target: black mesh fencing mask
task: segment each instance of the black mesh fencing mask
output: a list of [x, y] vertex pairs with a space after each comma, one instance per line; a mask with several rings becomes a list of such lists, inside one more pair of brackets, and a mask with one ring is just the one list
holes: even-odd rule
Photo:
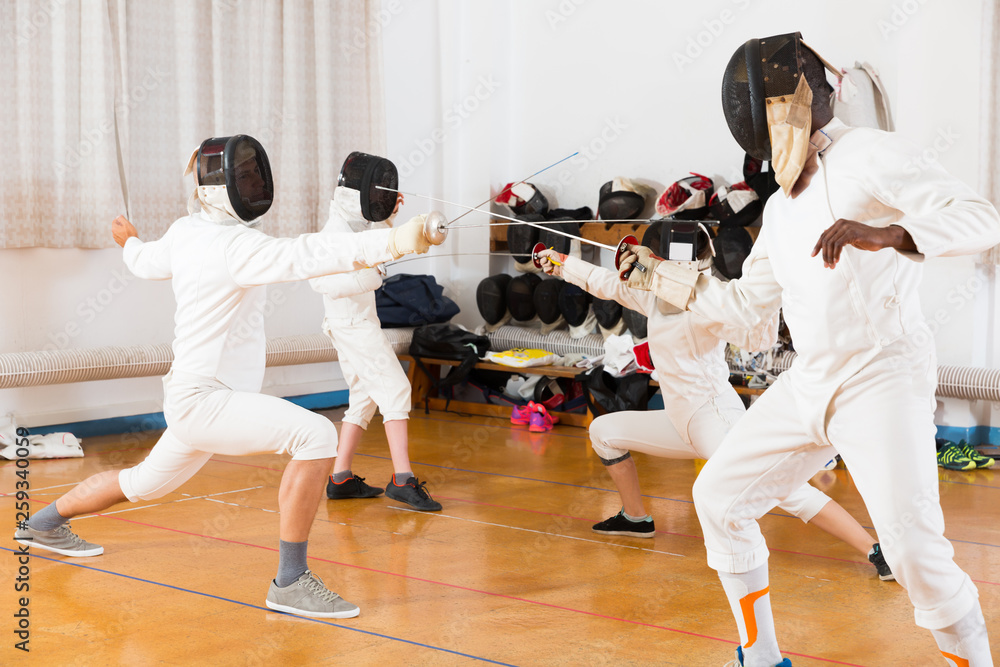
[[590, 294], [581, 288], [571, 283], [566, 283], [564, 287], [558, 296], [558, 304], [561, 313], [569, 325], [575, 327], [582, 325], [587, 318], [592, 298]]
[[[531, 225], [521, 224], [523, 225], [513, 224], [507, 226], [507, 239], [508, 249], [514, 257], [515, 261], [521, 264], [531, 263], [531, 257], [534, 246], [539, 242], [539, 229]], [[519, 220], [537, 223], [544, 222], [544, 217], [539, 214], [528, 214], [515, 217]]]
[[641, 194], [624, 190], [613, 190], [614, 181], [608, 181], [599, 189], [599, 197], [598, 214], [600, 219], [611, 220], [623, 219], [627, 220], [636, 219], [642, 212], [645, 207], [645, 199]]
[[739, 183], [729, 188], [720, 188], [709, 202], [710, 218], [719, 222], [719, 227], [738, 226], [742, 227], [753, 223], [760, 217], [763, 207], [757, 193], [745, 183]]
[[506, 300], [507, 288], [511, 280], [511, 276], [504, 274], [499, 274], [482, 279], [478, 286], [476, 293], [476, 300], [479, 312], [488, 325], [496, 325], [503, 321], [508, 314]]
[[626, 326], [635, 339], [643, 339], [647, 338], [647, 316], [631, 309], [624, 308], [622, 316]]
[[621, 333], [615, 329], [623, 328], [622, 321], [622, 316], [623, 308], [617, 301], [594, 298], [592, 304], [595, 316], [600, 327], [613, 333]]
[[744, 227], [736, 226], [721, 228], [714, 241], [716, 255], [714, 261], [715, 268], [724, 276], [729, 279], [736, 279], [741, 277], [743, 264], [749, 255], [753, 245], [753, 241], [749, 233]]
[[649, 248], [654, 255], [658, 256], [662, 256], [660, 251], [661, 247], [661, 240], [664, 223], [664, 219], [657, 219], [651, 221], [644, 231], [641, 241], [642, 245]]
[[567, 283], [560, 279], [546, 279], [538, 284], [533, 295], [535, 308], [538, 316], [542, 323], [542, 333], [546, 334], [565, 325], [566, 321], [559, 307], [559, 298]]
[[195, 166], [198, 186], [225, 186], [231, 208], [239, 219], [248, 223], [263, 215], [272, 205], [274, 193], [274, 186], [267, 154], [257, 140], [247, 135], [235, 135], [228, 137], [216, 137], [205, 140], [198, 149]]
[[362, 213], [365, 219], [374, 222], [380, 222], [388, 219], [394, 211], [397, 199], [398, 173], [394, 164], [388, 159], [356, 151], [350, 154], [344, 162], [338, 180], [338, 185], [359, 191]]
[[794, 95], [802, 74], [800, 68], [800, 51], [805, 48], [801, 41], [801, 33], [796, 32], [759, 39], [751, 39], [737, 49], [727, 65], [724, 75], [722, 90], [722, 102], [727, 123], [735, 139], [746, 152], [759, 160], [770, 161], [772, 155], [766, 108], [768, 98]]
[[[544, 223], [545, 230], [539, 230], [539, 241], [544, 244], [546, 248], [551, 248], [560, 253], [570, 255], [573, 240], [564, 234], [570, 234], [574, 236], [580, 236], [580, 226], [579, 222], [566, 218]], [[556, 230], [562, 234], [548, 230]]]
[[534, 290], [542, 280], [537, 274], [529, 273], [512, 278], [507, 287], [507, 307], [514, 319], [523, 322], [533, 319], [537, 313], [534, 303]]

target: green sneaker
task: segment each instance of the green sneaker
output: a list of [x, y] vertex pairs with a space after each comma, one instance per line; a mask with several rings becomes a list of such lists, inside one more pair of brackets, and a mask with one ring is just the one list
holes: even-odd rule
[[971, 470], [976, 468], [976, 463], [967, 456], [959, 446], [950, 442], [938, 451], [937, 456], [937, 461], [939, 466], [947, 469], [963, 471]]
[[957, 446], [965, 456], [975, 463], [977, 468], [989, 468], [993, 466], [995, 462], [993, 458], [983, 455], [974, 447], [969, 444], [963, 439]]

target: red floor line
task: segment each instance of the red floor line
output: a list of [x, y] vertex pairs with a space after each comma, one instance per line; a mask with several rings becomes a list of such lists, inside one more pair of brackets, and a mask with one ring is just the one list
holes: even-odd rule
[[[594, 617], [667, 631], [729, 644], [735, 644], [733, 640], [683, 630], [675, 628], [632, 620], [554, 604], [449, 583], [352, 564], [314, 556], [309, 556], [311, 560], [318, 561], [359, 570], [447, 587], [459, 590], [540, 606], [586, 615]], [[98, 515], [104, 518], [112, 519], [132, 524], [213, 540], [275, 552], [276, 548], [201, 534], [124, 518], [117, 516]], [[818, 657], [807, 654], [789, 652], [788, 654], [834, 664], [845, 665], [849, 667], [866, 667], [861, 665]]]

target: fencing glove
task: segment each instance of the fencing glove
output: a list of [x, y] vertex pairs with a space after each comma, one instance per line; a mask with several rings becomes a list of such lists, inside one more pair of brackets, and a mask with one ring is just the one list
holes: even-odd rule
[[429, 250], [430, 244], [424, 233], [424, 224], [428, 214], [422, 214], [412, 218], [403, 225], [392, 229], [390, 233], [388, 248], [394, 259], [397, 259], [404, 255], [413, 253], [424, 254]]

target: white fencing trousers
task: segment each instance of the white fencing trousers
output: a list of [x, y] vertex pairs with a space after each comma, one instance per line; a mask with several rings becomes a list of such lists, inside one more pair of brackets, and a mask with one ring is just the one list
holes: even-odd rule
[[380, 323], [369, 318], [355, 318], [348, 321], [326, 318], [322, 327], [337, 349], [340, 366], [349, 387], [349, 406], [342, 421], [367, 428], [377, 406], [385, 421], [408, 419], [411, 406], [411, 387], [396, 355], [381, 328]]
[[337, 432], [329, 419], [280, 398], [254, 393], [232, 391], [214, 380], [186, 378], [182, 379], [166, 377], [164, 412], [168, 427], [144, 461], [119, 473], [119, 482], [124, 495], [131, 501], [157, 498], [175, 490], [194, 475], [214, 454], [233, 455], [248, 455], [268, 453], [290, 453], [295, 460], [310, 460], [336, 457], [337, 451]]
[[769, 553], [756, 521], [789, 489], [796, 488], [837, 452], [842, 456], [871, 515], [886, 561], [914, 604], [916, 625], [929, 629], [940, 629], [958, 621], [974, 607], [979, 593], [970, 579], [954, 562], [952, 545], [944, 536], [944, 522], [939, 500], [933, 419], [936, 364], [931, 354], [920, 360], [887, 355], [877, 358], [839, 388], [827, 412], [826, 436], [834, 447], [811, 444], [808, 432], [816, 433], [815, 425], [804, 424], [796, 407], [794, 367], [765, 392], [735, 426], [694, 484], [694, 498], [712, 569], [741, 574], [765, 564]]
[[[589, 431], [593, 448], [602, 459], [615, 460], [630, 451], [640, 452], [657, 457], [679, 459], [711, 458], [732, 428], [747, 413], [742, 401], [734, 389], [730, 388], [704, 404], [695, 412], [688, 424], [689, 442], [680, 435], [663, 410], [615, 412], [600, 416], [593, 421]], [[780, 504], [781, 508], [806, 522], [810, 521], [830, 500], [828, 496], [804, 481], [798, 488], [793, 490]], [[814, 467], [813, 474], [820, 469], [821, 464]]]

